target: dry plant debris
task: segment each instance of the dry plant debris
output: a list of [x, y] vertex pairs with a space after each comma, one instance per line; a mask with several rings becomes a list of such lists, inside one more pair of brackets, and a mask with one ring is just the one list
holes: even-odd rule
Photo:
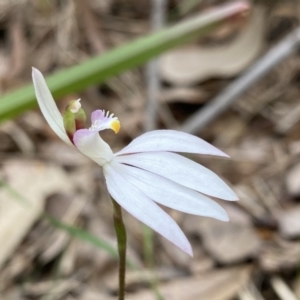
[[244, 29], [238, 32], [237, 36], [230, 39], [230, 35], [234, 35], [235, 25], [228, 28], [221, 28], [223, 32], [215, 37], [221, 41], [221, 37], [226, 40], [226, 36], [229, 41], [224, 42], [224, 45], [220, 44], [209, 46], [190, 45], [170, 52], [162, 57], [161, 70], [162, 78], [168, 82], [176, 86], [190, 86], [213, 77], [231, 77], [239, 73], [243, 70], [256, 58], [263, 48], [264, 42], [265, 27], [266, 25], [264, 21], [265, 17], [265, 9], [258, 6], [252, 13]]
[[[194, 250], [194, 258], [190, 259], [159, 237], [155, 236], [155, 270], [146, 270], [145, 265], [141, 224], [126, 214], [125, 219], [129, 232], [129, 257], [141, 270], [129, 270], [127, 278], [128, 288], [127, 299], [155, 299], [151, 281], [158, 281], [157, 287], [164, 299], [175, 300], [288, 300], [300, 299], [300, 278], [298, 272], [300, 256], [300, 210], [299, 206], [300, 184], [300, 165], [299, 54], [295, 53], [281, 63], [252, 87], [219, 117], [203, 130], [199, 135], [231, 155], [232, 160], [206, 159], [204, 164], [219, 174], [232, 185], [240, 198], [239, 202], [224, 205], [232, 221], [228, 224], [174, 212], [170, 212], [188, 235]], [[99, 168], [57, 139], [48, 127], [38, 111], [29, 111], [19, 118], [0, 125], [0, 180], [0, 298], [6, 300], [64, 299], [69, 300], [116, 300], [117, 288], [117, 264], [115, 259], [102, 250], [59, 231], [39, 216], [45, 212], [68, 224], [78, 226], [115, 246], [115, 239], [112, 226], [110, 201]], [[149, 3], [144, 1], [107, 0], [69, 1], [0, 0], [0, 93], [30, 81], [30, 67], [34, 65], [47, 74], [123, 43], [149, 31]], [[297, 27], [300, 0], [288, 1], [258, 1], [247, 21], [233, 25], [229, 24], [202, 40], [167, 54], [161, 62], [162, 88], [158, 98], [159, 112], [158, 127], [173, 129], [217, 95], [259, 57]], [[145, 77], [142, 69], [130, 71], [99, 86], [92, 87], [83, 93], [71, 95], [58, 103], [61, 109], [72, 99], [83, 98], [86, 112], [99, 108], [113, 111], [122, 122], [122, 130], [118, 137], [105, 133], [103, 137], [116, 151], [143, 131], [145, 116]], [[200, 11], [222, 1], [203, 0], [194, 5], [193, 12]], [[168, 12], [173, 19], [178, 1], [170, 1]], [[31, 208], [25, 207], [24, 199], [30, 203]]]

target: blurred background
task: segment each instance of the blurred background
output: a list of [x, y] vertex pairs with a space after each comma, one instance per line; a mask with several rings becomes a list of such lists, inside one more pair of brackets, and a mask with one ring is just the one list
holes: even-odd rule
[[[61, 112], [71, 100], [80, 98], [88, 117], [94, 109], [104, 109], [114, 113], [121, 121], [121, 132], [117, 135], [108, 130], [100, 134], [116, 152], [145, 131], [164, 128], [181, 130], [198, 135], [230, 155], [232, 159], [193, 156], [194, 160], [208, 167], [222, 177], [238, 194], [240, 201], [236, 203], [220, 202], [229, 214], [231, 222], [227, 223], [167, 210], [187, 235], [193, 247], [194, 257], [189, 257], [157, 234], [153, 234], [132, 217], [124, 213], [128, 234], [128, 257], [132, 266], [127, 269], [127, 299], [204, 300], [300, 300], [300, 202], [300, 62], [299, 57], [300, 31], [299, 27], [300, 1], [262, 1], [249, 2], [249, 10], [224, 22], [202, 37], [166, 52], [158, 59], [78, 91], [76, 86], [70, 88], [70, 92], [57, 98]], [[65, 144], [53, 133], [33, 101], [27, 104], [19, 101], [19, 109], [4, 110], [33, 88], [22, 90], [18, 95], [9, 93], [31, 82], [31, 66], [36, 67], [46, 75], [54, 74], [60, 70], [73, 66], [154, 31], [215, 9], [232, 1], [200, 0], [67, 0], [0, 0], [0, 94], [0, 112], [1, 116], [0, 133], [0, 293], [2, 300], [66, 299], [71, 300], [115, 300], [118, 288], [118, 263], [115, 250], [116, 244], [112, 221], [112, 207], [100, 167]]]

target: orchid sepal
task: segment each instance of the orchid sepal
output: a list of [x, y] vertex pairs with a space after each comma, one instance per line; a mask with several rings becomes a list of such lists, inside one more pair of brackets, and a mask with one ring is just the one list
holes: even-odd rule
[[52, 129], [63, 141], [69, 145], [73, 146], [73, 145], [68, 136], [65, 130], [63, 119], [62, 115], [58, 109], [50, 91], [43, 76], [41, 72], [35, 68], [32, 68], [32, 76], [36, 97], [40, 108], [45, 118], [49, 125]]

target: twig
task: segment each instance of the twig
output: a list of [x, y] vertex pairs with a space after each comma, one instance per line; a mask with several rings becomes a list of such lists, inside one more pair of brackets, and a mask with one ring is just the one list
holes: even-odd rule
[[258, 290], [257, 288], [251, 280], [248, 284], [248, 286], [242, 289], [239, 293], [239, 300], [264, 300], [263, 296], [261, 294]]
[[24, 30], [22, 21], [23, 17], [22, 10], [22, 6], [15, 8], [9, 29], [10, 38], [12, 46], [11, 57], [11, 66], [10, 71], [7, 77], [12, 78], [20, 74], [24, 67], [26, 61], [26, 57], [27, 49], [26, 40], [24, 36]]
[[279, 297], [280, 299], [285, 300], [299, 300], [296, 296], [283, 280], [279, 277], [276, 276], [271, 279], [271, 284], [276, 293]]
[[183, 123], [181, 130], [190, 133], [195, 133], [203, 128], [220, 114], [249, 88], [260, 79], [268, 72], [277, 65], [298, 49], [300, 41], [300, 28], [297, 28], [280, 42], [270, 50], [241, 76], [235, 80], [220, 94], [209, 103], [205, 108], [191, 116], [188, 120]]
[[28, 156], [33, 155], [35, 151], [35, 147], [34, 143], [30, 137], [22, 127], [18, 126], [15, 122], [11, 121], [7, 121], [1, 126], [0, 131], [4, 132], [11, 137], [11, 138], [16, 144], [19, 148], [23, 154], [30, 155]]
[[[155, 59], [150, 62], [147, 66], [146, 72], [147, 80], [147, 105], [146, 109], [147, 115], [146, 113], [147, 119], [145, 125], [145, 131], [147, 131], [155, 129], [156, 125], [157, 101], [159, 92], [161, 87], [159, 73], [159, 59]], [[152, 2], [151, 23], [153, 31], [156, 31], [162, 28], [164, 24], [165, 16], [166, 4], [167, 0], [153, 0]]]
[[103, 37], [102, 32], [98, 31], [96, 19], [91, 9], [90, 5], [88, 1], [75, 0], [76, 5], [79, 13], [80, 13], [82, 17], [82, 21], [85, 25], [84, 29], [86, 37], [94, 53], [101, 53], [105, 51], [105, 47], [103, 44], [102, 39]]

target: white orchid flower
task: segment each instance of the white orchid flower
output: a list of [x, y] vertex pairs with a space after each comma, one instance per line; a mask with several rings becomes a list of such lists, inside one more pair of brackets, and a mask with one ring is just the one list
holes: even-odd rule
[[[105, 129], [112, 129], [117, 133], [120, 128], [120, 122], [117, 118], [101, 110], [97, 110], [91, 114], [91, 128], [83, 129], [82, 124], [71, 129], [72, 125], [68, 125], [68, 118], [64, 119], [59, 111], [41, 72], [33, 68], [33, 80], [36, 96], [41, 110], [46, 120], [57, 135], [66, 143], [77, 148], [80, 152], [94, 161], [103, 168], [108, 190], [114, 200], [128, 212], [170, 241], [187, 253], [192, 255], [191, 245], [180, 228], [172, 218], [162, 209], [155, 202], [179, 211], [191, 214], [210, 217], [224, 221], [228, 221], [227, 213], [221, 206], [208, 197], [210, 196], [226, 200], [237, 200], [237, 196], [216, 174], [199, 164], [174, 152], [191, 153], [228, 157], [226, 154], [198, 137], [185, 133], [172, 130], [157, 130], [145, 133], [135, 139], [127, 146], [117, 153], [113, 153], [109, 145], [100, 137], [99, 132]], [[83, 120], [80, 100], [70, 102], [67, 110], [76, 121]]]

